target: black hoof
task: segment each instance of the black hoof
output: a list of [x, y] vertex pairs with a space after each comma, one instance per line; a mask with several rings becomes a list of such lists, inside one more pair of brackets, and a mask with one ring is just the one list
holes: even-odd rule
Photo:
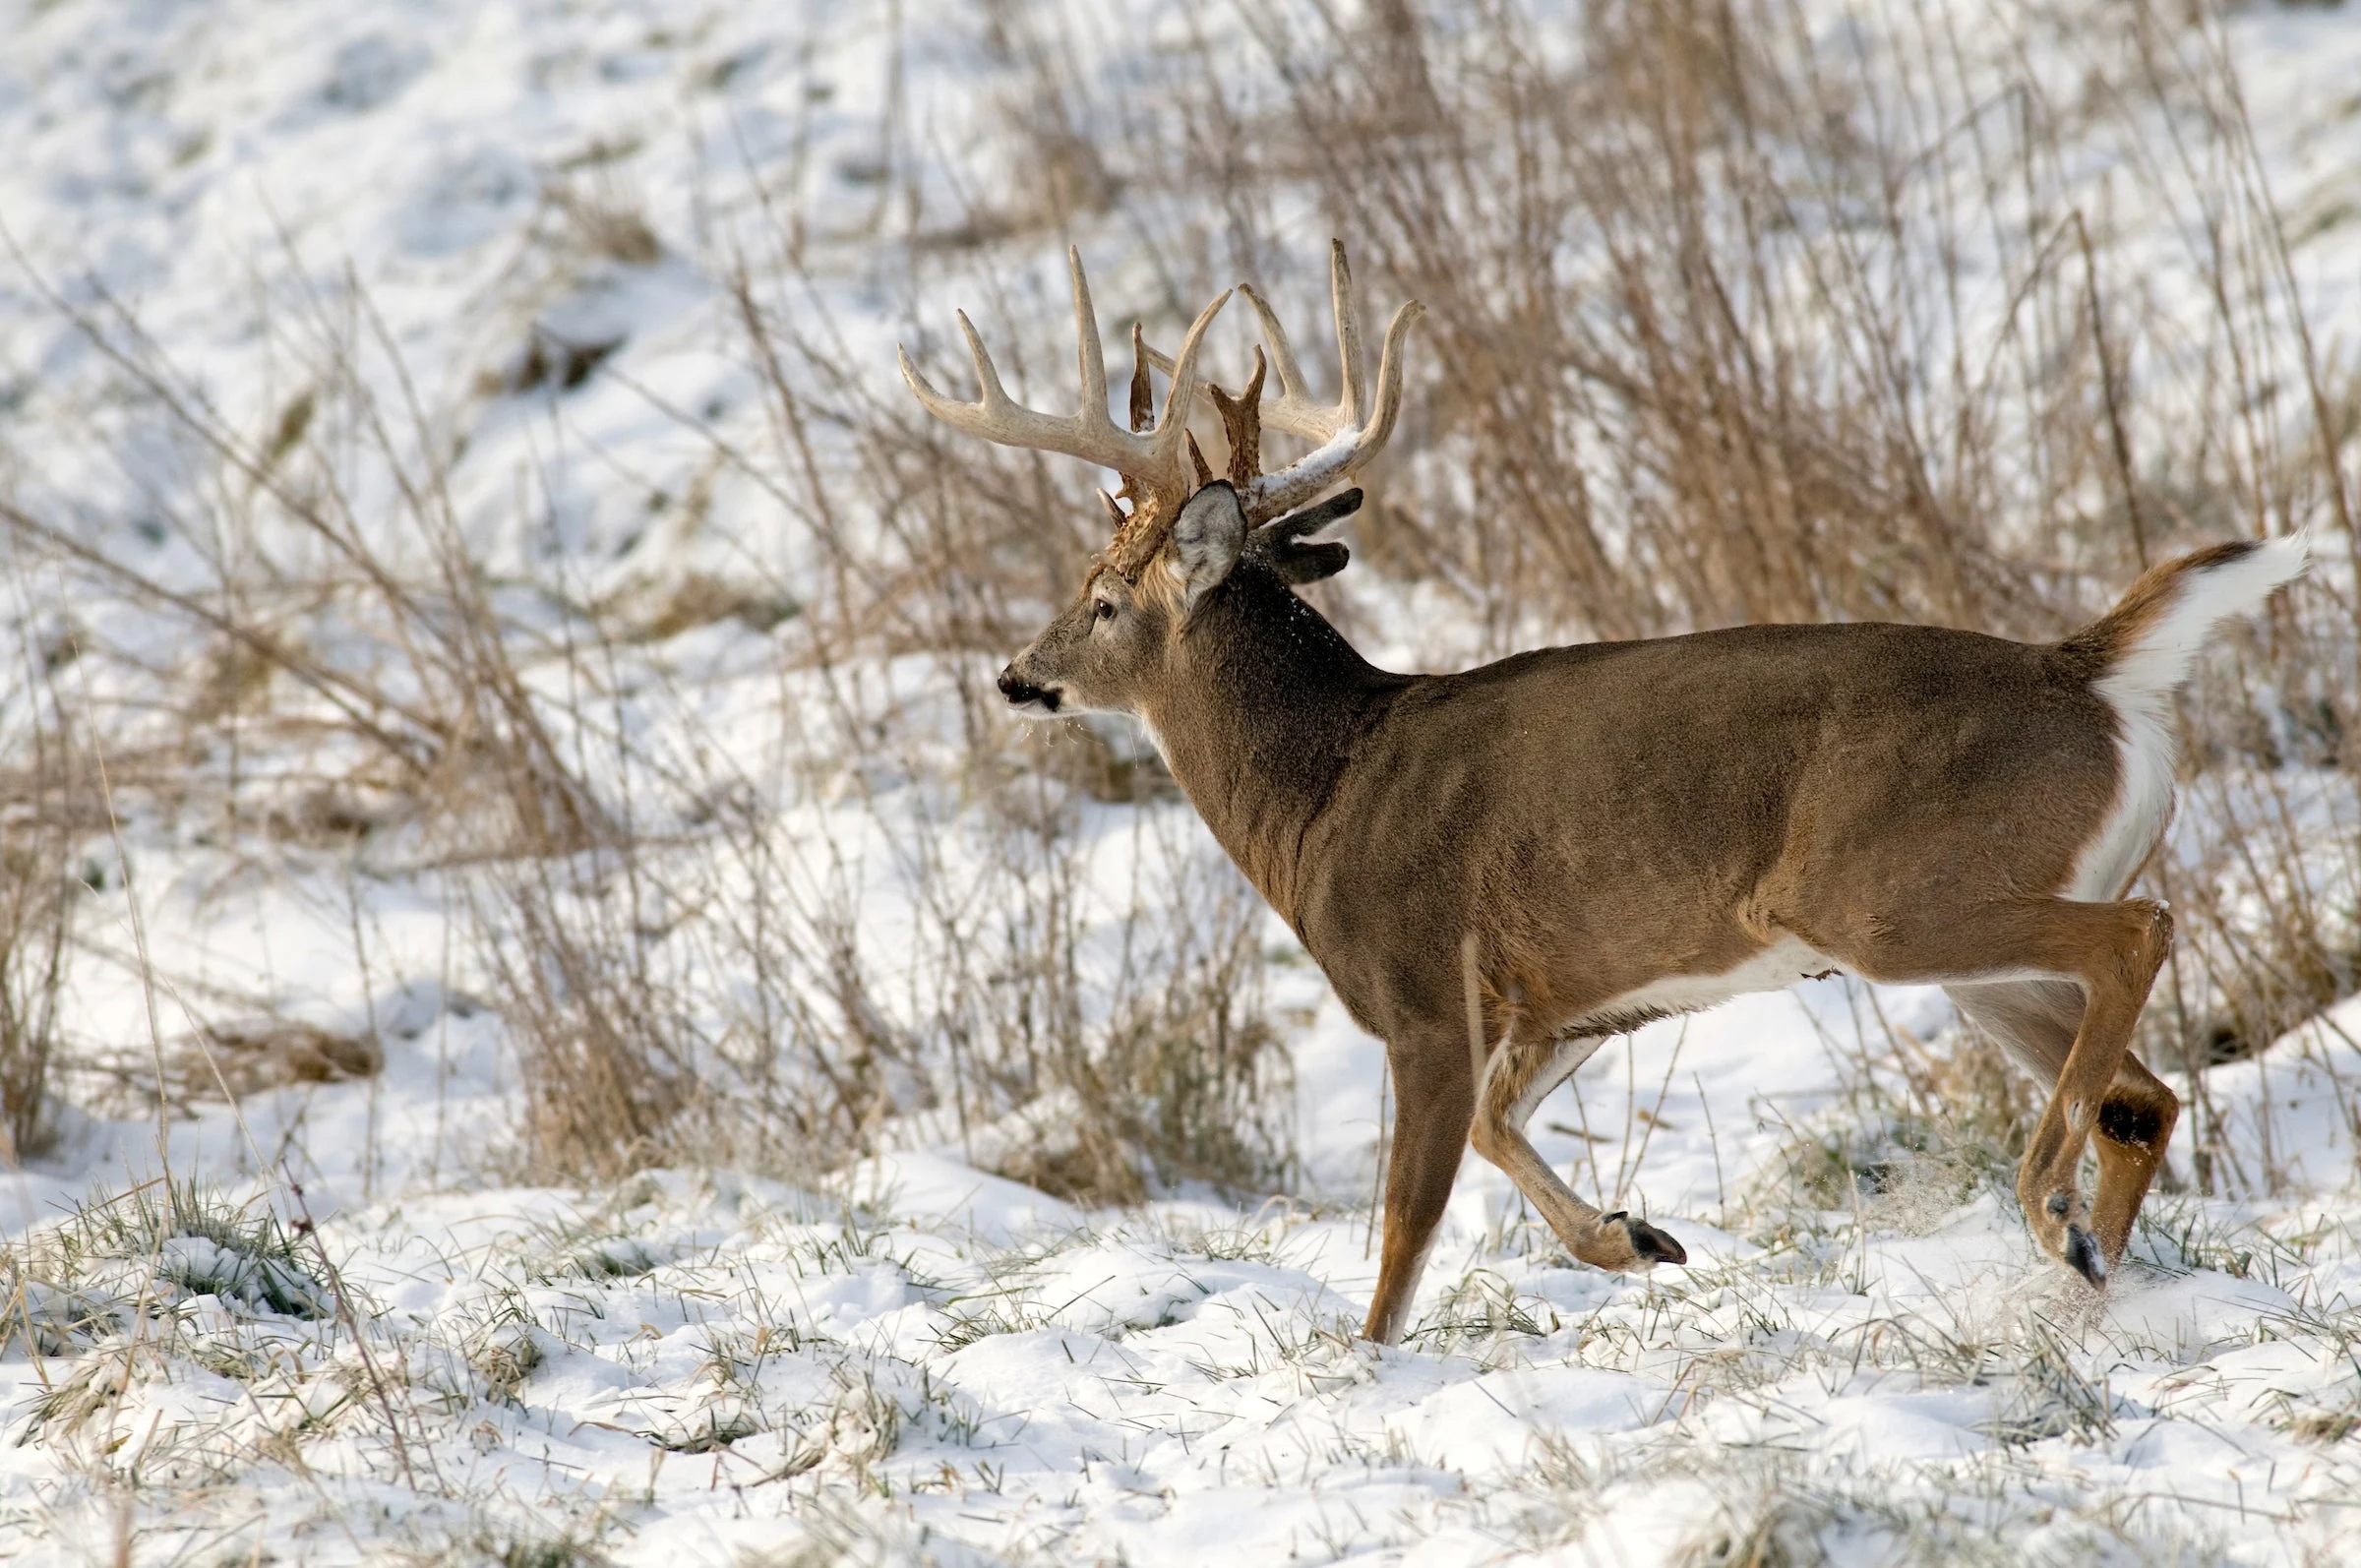
[[2092, 1287], [2103, 1288], [2107, 1277], [2106, 1264], [2101, 1250], [2093, 1237], [2079, 1226], [2066, 1227], [2065, 1260], [2081, 1274]]
[[1620, 1223], [1643, 1264], [1651, 1265], [1660, 1261], [1685, 1266], [1687, 1260], [1685, 1249], [1670, 1236], [1645, 1222], [1631, 1219], [1624, 1210], [1604, 1217], [1604, 1223]]

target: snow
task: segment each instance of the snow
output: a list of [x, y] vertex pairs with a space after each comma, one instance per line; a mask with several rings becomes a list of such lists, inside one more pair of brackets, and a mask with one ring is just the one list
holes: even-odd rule
[[[1404, 1548], [1444, 1561], [1568, 1549], [1604, 1561], [1666, 1561], [1739, 1519], [1758, 1485], [1848, 1498], [1862, 1519], [1917, 1502], [1963, 1524], [2092, 1548], [2098, 1534], [2040, 1522], [2094, 1498], [2135, 1513], [2139, 1541], [2176, 1541], [2238, 1561], [2298, 1561], [2339, 1538], [2352, 1462], [2301, 1432], [2361, 1409], [2361, 1384], [2339, 1347], [2361, 1299], [2361, 1264], [2344, 1178], [2249, 1202], [2160, 1197], [2164, 1222], [2095, 1314], [1991, 1195], [1959, 1206], [1895, 1189], [1856, 1215], [1792, 1212], [1767, 1232], [1716, 1198], [1719, 1184], [1759, 1180], [1791, 1124], [1817, 1124], [1845, 1106], [1852, 995], [1828, 981], [1652, 1028], [1581, 1075], [1582, 1102], [1618, 1129], [1593, 1148], [1602, 1173], [1689, 1245], [1693, 1265], [1639, 1281], [1570, 1266], [1494, 1171], [1469, 1161], [1404, 1348], [1379, 1350], [1352, 1337], [1374, 1276], [1364, 1197], [1235, 1207], [1200, 1197], [1090, 1212], [961, 1164], [948, 1149], [897, 1151], [855, 1164], [820, 1192], [719, 1171], [654, 1171], [606, 1194], [380, 1176], [382, 1198], [360, 1202], [355, 1140], [361, 1086], [248, 1099], [252, 1135], [273, 1142], [302, 1098], [320, 1187], [353, 1193], [322, 1227], [348, 1292], [371, 1303], [374, 1355], [403, 1368], [393, 1397], [418, 1486], [396, 1480], [365, 1374], [333, 1322], [273, 1318], [203, 1296], [181, 1305], [177, 1333], [204, 1355], [141, 1369], [113, 1425], [152, 1485], [184, 1486], [207, 1453], [241, 1453], [232, 1489], [142, 1519], [156, 1539], [260, 1541], [308, 1561], [562, 1537], [573, 1510], [622, 1512], [602, 1543], [618, 1561], [714, 1562], [847, 1532], [887, 1556], [954, 1552], [1174, 1564]], [[4, 1475], [30, 1561], [68, 1561], [116, 1507], [72, 1442], [8, 1449]], [[2230, 1116], [2261, 1110], [2238, 1084], [2291, 1080], [2347, 1008], [2213, 1080]], [[378, 1088], [380, 1137], [426, 1116], [433, 1061], [412, 1042]], [[94, 1158], [80, 1175], [16, 1178], [28, 1206], [121, 1181]], [[176, 1128], [175, 1163], [231, 1162], [219, 1113]], [[265, 1458], [264, 1432], [318, 1421], [302, 1475]], [[5, 1363], [25, 1411], [66, 1363], [24, 1357]], [[239, 1382], [208, 1368], [242, 1355], [300, 1369]], [[1678, 1054], [1683, 1094], [1630, 1077]], [[1329, 1101], [1373, 1097], [1367, 1076], [1324, 1084]], [[1931, 1014], [1930, 1000], [1885, 995], [1888, 1017]], [[1544, 1132], [1554, 1159], [1573, 1159], [1579, 1139]], [[1623, 1096], [1657, 1118], [1624, 1133]], [[115, 1157], [136, 1168], [139, 1132], [126, 1127]], [[2278, 1148], [2315, 1153], [2287, 1118]]]
[[[98, 1055], [53, 1155], [0, 1175], [0, 1227], [27, 1248], [81, 1235], [70, 1211], [170, 1175], [284, 1222], [293, 1252], [195, 1234], [94, 1246], [80, 1285], [141, 1332], [72, 1338], [89, 1302], [32, 1280], [0, 1333], [0, 1556], [30, 1565], [119, 1561], [886, 1562], [1740, 1562], [1813, 1548], [1845, 1562], [2000, 1548], [2030, 1560], [2338, 1561], [2360, 1491], [2361, 999], [2348, 1000], [2203, 1084], [2243, 1162], [2210, 1197], [2162, 1192], [2103, 1306], [2037, 1255], [1994, 1186], [1899, 1149], [1892, 1181], [1825, 1209], [1789, 1167], [1822, 1143], [1880, 1139], [1906, 1102], [1892, 1060], [1951, 1038], [1940, 992], [1810, 982], [1611, 1041], [1534, 1119], [1536, 1147], [1585, 1192], [1664, 1225], [1693, 1262], [1633, 1279], [1571, 1266], [1503, 1176], [1469, 1158], [1400, 1348], [1355, 1339], [1375, 1276], [1371, 1183], [1386, 1096], [1382, 1049], [1353, 1026], [1277, 922], [1255, 918], [1274, 1016], [1288, 1021], [1296, 1179], [1245, 1198], [1180, 1181], [1129, 1208], [1073, 1203], [984, 1168], [1071, 1109], [1054, 1100], [976, 1125], [940, 1106], [878, 1132], [878, 1152], [800, 1151], [793, 1182], [723, 1155], [581, 1189], [525, 1184], [518, 1159], [521, 1085], [491, 978], [455, 960], [449, 868], [397, 827], [365, 865], [302, 847], [265, 853], [144, 810], [84, 848], [101, 874], [81, 927], [109, 961], [77, 970], [70, 1015]], [[893, 343], [944, 332], [952, 304], [992, 299], [1022, 327], [1059, 326], [1059, 243], [1016, 271], [991, 251], [920, 276], [880, 214], [893, 159], [913, 160], [919, 231], [938, 232], [1010, 170], [1005, 98], [1028, 79], [989, 45], [997, 6], [796, 1], [760, 8], [534, 0], [512, 6], [56, 0], [0, 15], [0, 486], [184, 591], [218, 585], [184, 530], [137, 542], [209, 468], [62, 312], [127, 313], [234, 429], [268, 432], [316, 388], [305, 352], [366, 304], [369, 384], [417, 374], [417, 450], [461, 445], [450, 507], [523, 624], [565, 630], [528, 582], [584, 603], [657, 594], [694, 572], [818, 596], [812, 547], [697, 432], [749, 439], [771, 415], [730, 326], [725, 264], [739, 246], [791, 244], [795, 320], [892, 386]], [[917, 992], [938, 931], [912, 891], [985, 876], [964, 819], [955, 660], [908, 653], [834, 671], [783, 664], [765, 631], [726, 617], [628, 653], [612, 715], [654, 764], [727, 755], [735, 781], [778, 803], [778, 835], [837, 877], [891, 1012]], [[2225, 23], [2323, 342], [2353, 340], [2361, 27], [2331, 10], [2259, 8]], [[376, 1075], [208, 1099], [162, 1131], [124, 1082], [153, 1082], [151, 1027], [178, 1050], [230, 997], [381, 1050]], [[1098, 978], [1132, 960], [1116, 916], [1208, 866], [1186, 809], [1171, 802], [1078, 812], [1079, 962]], [[138, 604], [88, 602], [27, 570], [4, 607], [26, 636], [68, 617], [115, 655], [81, 693], [146, 740], [139, 702], [199, 651]], [[1180, 23], [1137, 5], [1062, 19], [1079, 61], [1118, 80]], [[1163, 298], [1168, 278], [1111, 223], [1083, 237], [1106, 319]], [[1471, 644], [1412, 593], [1370, 615], [1389, 657], [1439, 660]], [[336, 742], [260, 740], [253, 757], [188, 763], [198, 783], [240, 765], [305, 790]], [[336, 605], [302, 605], [285, 620], [354, 669], [385, 654]], [[358, 502], [392, 559], [425, 548], [381, 472]], [[272, 1309], [256, 1282], [293, 1267], [322, 1291], [314, 1312]], [[327, 547], [270, 529], [253, 547], [294, 580]], [[642, 213], [655, 255], [589, 230], [617, 211]], [[546, 360], [588, 347], [607, 356], [561, 397]], [[863, 753], [844, 739], [890, 717], [907, 750]], [[741, 872], [696, 893], [746, 900], [758, 872]]]

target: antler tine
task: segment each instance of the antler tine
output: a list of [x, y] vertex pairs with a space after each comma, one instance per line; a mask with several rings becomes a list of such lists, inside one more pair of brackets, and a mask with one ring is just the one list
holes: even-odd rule
[[1303, 377], [1284, 329], [1268, 302], [1252, 286], [1242, 283], [1238, 286], [1255, 309], [1264, 339], [1270, 349], [1273, 365], [1278, 374], [1282, 395], [1310, 401], [1312, 394]]
[[1383, 342], [1374, 402], [1368, 405], [1367, 422], [1357, 425], [1347, 416], [1358, 405], [1349, 369], [1346, 393], [1338, 405], [1326, 408], [1287, 394], [1264, 408], [1263, 421], [1321, 442], [1319, 448], [1294, 464], [1244, 487], [1243, 506], [1249, 519], [1260, 520], [1290, 512], [1369, 463], [1390, 440], [1400, 409], [1410, 329], [1423, 315], [1423, 307], [1414, 301], [1401, 305], [1389, 324]]
[[981, 406], [996, 413], [1024, 412], [1007, 394], [986, 345], [964, 310], [959, 310], [955, 315], [966, 340], [979, 384]]
[[907, 385], [930, 414], [958, 430], [1004, 445], [1059, 452], [1111, 466], [1121, 466], [1116, 452], [1094, 439], [1087, 410], [1071, 419], [1056, 418], [1018, 405], [1007, 395], [988, 349], [963, 310], [956, 315], [968, 344], [979, 385], [979, 399], [972, 403], [955, 400], [937, 390], [916, 367], [904, 346], [896, 345], [900, 370]]
[[1141, 324], [1134, 320], [1130, 332], [1133, 372], [1128, 390], [1127, 412], [1129, 428], [1135, 432], [1149, 429], [1153, 419], [1153, 386], [1150, 374], [1151, 367], [1163, 368], [1169, 375], [1173, 367], [1168, 359], [1158, 366], [1159, 356], [1145, 344]]
[[1261, 344], [1254, 349], [1253, 367], [1244, 390], [1235, 399], [1209, 380], [1205, 389], [1222, 421], [1230, 449], [1227, 476], [1234, 487], [1243, 488], [1261, 474], [1259, 399], [1266, 380], [1267, 357]]
[[[921, 374], [905, 349], [898, 352], [900, 372], [924, 408], [953, 428], [1007, 446], [1069, 454], [1119, 472], [1135, 510], [1119, 522], [1106, 558], [1128, 573], [1152, 557], [1174, 513], [1206, 470], [1201, 454], [1189, 451], [1188, 417], [1201, 395], [1221, 414], [1232, 442], [1233, 475], [1249, 517], [1259, 522], [1292, 510], [1367, 463], [1390, 437], [1399, 411], [1408, 331], [1422, 312], [1414, 301], [1398, 310], [1385, 333], [1374, 403], [1369, 400], [1355, 291], [1342, 243], [1332, 243], [1332, 290], [1343, 386], [1337, 404], [1315, 401], [1283, 329], [1266, 301], [1246, 284], [1223, 292], [1196, 315], [1177, 355], [1169, 359], [1146, 346], [1135, 326], [1134, 425], [1145, 424], [1144, 380], [1149, 364], [1166, 371], [1171, 382], [1162, 413], [1151, 430], [1120, 430], [1108, 411], [1104, 347], [1078, 249], [1068, 253], [1082, 406], [1072, 417], [1052, 416], [1017, 404], [1006, 392], [989, 351], [965, 311], [956, 316], [976, 370], [979, 396], [972, 404], [945, 396]], [[1281, 392], [1256, 407], [1267, 361], [1258, 349], [1253, 379], [1240, 400], [1217, 394], [1197, 367], [1207, 332], [1233, 293], [1242, 289], [1255, 310]], [[1317, 450], [1276, 474], [1256, 475], [1261, 430], [1271, 427], [1312, 442]]]
[[[1357, 294], [1341, 242], [1332, 242], [1332, 300], [1339, 343], [1341, 393], [1336, 403], [1322, 403], [1312, 394], [1276, 313], [1258, 291], [1243, 282], [1237, 287], [1255, 309], [1281, 390], [1260, 404], [1259, 425], [1312, 442], [1318, 450], [1289, 467], [1241, 487], [1248, 515], [1258, 520], [1292, 510], [1370, 461], [1390, 439], [1399, 411], [1409, 331], [1423, 314], [1423, 307], [1411, 301], [1399, 308], [1385, 331], [1373, 402], [1366, 380], [1364, 343], [1359, 329]], [[1170, 372], [1176, 361], [1143, 344], [1150, 363]], [[1198, 390], [1219, 413], [1223, 406], [1208, 385]]]
[[1360, 330], [1357, 294], [1342, 240], [1331, 240], [1332, 311], [1339, 350], [1341, 391], [1335, 404], [1321, 403], [1310, 391], [1281, 322], [1267, 301], [1248, 285], [1239, 285], [1253, 305], [1280, 383], [1280, 394], [1266, 403], [1262, 411], [1264, 424], [1323, 445], [1345, 428], [1362, 426], [1368, 409], [1363, 343]]
[[1104, 416], [1107, 394], [1107, 384], [1103, 344], [1086, 277], [1077, 247], [1069, 246], [1068, 254], [1076, 336], [1078, 368], [1082, 392], [1081, 414], [1086, 420], [1094, 410]]
[[974, 406], [960, 403], [938, 391], [916, 367], [904, 346], [896, 343], [899, 368], [905, 383], [928, 412], [945, 423], [964, 430], [970, 428], [959, 412]]
[[[1249, 284], [1241, 282], [1236, 288], [1254, 307], [1281, 392], [1262, 405], [1263, 424], [1317, 443], [1327, 441], [1341, 425], [1337, 408], [1319, 403], [1311, 393], [1284, 330], [1270, 304]], [[1175, 368], [1175, 358], [1144, 342], [1140, 344], [1150, 365], [1169, 376]], [[1218, 413], [1220, 406], [1212, 401], [1210, 384], [1199, 387], [1199, 392]]]
[[1371, 456], [1389, 441], [1400, 411], [1407, 359], [1407, 343], [1412, 328], [1425, 314], [1423, 305], [1414, 300], [1403, 303], [1389, 323], [1381, 346], [1377, 396], [1359, 443]]
[[[1250, 283], [1241, 282], [1235, 288], [1255, 310], [1262, 334], [1269, 349], [1272, 367], [1277, 372], [1281, 396], [1315, 407], [1313, 396], [1297, 360], [1285, 331], [1267, 300]], [[1150, 344], [1143, 344], [1148, 363], [1169, 376], [1175, 367], [1174, 358]], [[1290, 426], [1291, 433], [1309, 435]], [[1325, 431], [1313, 439], [1325, 439]]]
[[1226, 290], [1205, 307], [1192, 324], [1170, 370], [1171, 381], [1165, 408], [1154, 435], [1158, 445], [1177, 453], [1180, 436], [1184, 432], [1189, 406], [1200, 391], [1200, 380], [1196, 364], [1206, 332], [1235, 290]]
[[1342, 239], [1331, 239], [1332, 308], [1341, 365], [1342, 392], [1340, 401], [1343, 425], [1362, 425], [1367, 408], [1362, 350], [1357, 299]]

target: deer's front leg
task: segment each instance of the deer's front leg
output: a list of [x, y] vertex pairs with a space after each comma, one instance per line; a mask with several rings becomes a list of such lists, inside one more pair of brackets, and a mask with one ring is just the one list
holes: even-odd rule
[[1363, 1331], [1364, 1337], [1387, 1345], [1398, 1341], [1437, 1225], [1453, 1188], [1468, 1133], [1473, 1098], [1464, 1054], [1423, 1055], [1396, 1048], [1389, 1052], [1396, 1093], [1391, 1148], [1386, 1168], [1383, 1235], [1379, 1279]]
[[1685, 1249], [1667, 1234], [1623, 1212], [1604, 1214], [1579, 1197], [1543, 1160], [1523, 1131], [1540, 1103], [1597, 1052], [1604, 1036], [1525, 1041], [1512, 1028], [1507, 1039], [1488, 1055], [1469, 1140], [1479, 1152], [1506, 1173], [1579, 1261], [1609, 1271], [1645, 1271], [1660, 1262], [1686, 1264]]

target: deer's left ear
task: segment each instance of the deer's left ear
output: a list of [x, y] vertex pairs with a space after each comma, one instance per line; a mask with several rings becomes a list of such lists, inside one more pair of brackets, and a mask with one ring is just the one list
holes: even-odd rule
[[1238, 561], [1246, 539], [1246, 519], [1234, 489], [1228, 482], [1216, 480], [1200, 488], [1183, 507], [1173, 527], [1172, 540], [1182, 571], [1187, 600], [1191, 605], [1228, 576]]
[[1261, 558], [1282, 580], [1295, 586], [1321, 579], [1342, 571], [1351, 559], [1348, 548], [1340, 542], [1302, 543], [1303, 539], [1360, 509], [1364, 492], [1355, 488], [1262, 526], [1251, 534], [1245, 549]]

